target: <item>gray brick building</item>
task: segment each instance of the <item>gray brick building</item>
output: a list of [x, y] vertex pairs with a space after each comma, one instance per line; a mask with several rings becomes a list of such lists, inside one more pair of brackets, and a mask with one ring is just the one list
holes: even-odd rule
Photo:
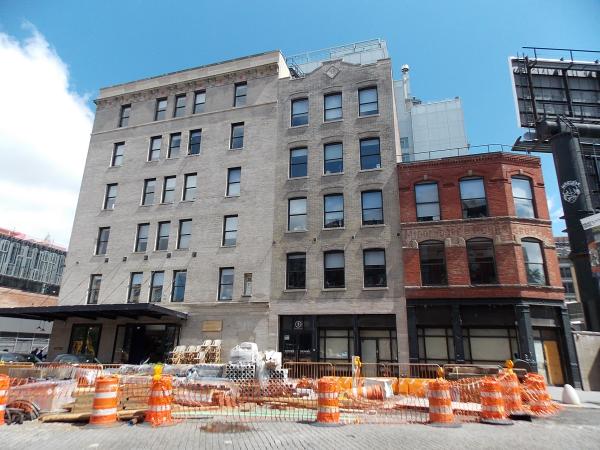
[[254, 341], [262, 348], [279, 348], [286, 360], [347, 361], [352, 354], [361, 354], [367, 362], [407, 360], [407, 342], [399, 231], [398, 183], [395, 170], [398, 142], [391, 63], [383, 45], [376, 57], [356, 49], [343, 55], [313, 60], [308, 67], [286, 62], [278, 50], [101, 89], [74, 224], [56, 318], [49, 355], [68, 352], [95, 353], [102, 362], [158, 361], [176, 344], [199, 344], [205, 339], [222, 339], [225, 354], [240, 341]]

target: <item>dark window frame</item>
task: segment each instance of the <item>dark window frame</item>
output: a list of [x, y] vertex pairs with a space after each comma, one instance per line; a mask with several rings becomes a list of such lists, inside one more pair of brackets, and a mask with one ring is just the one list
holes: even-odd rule
[[[94, 354], [91, 356], [97, 357], [100, 345], [102, 334], [102, 324], [96, 324], [84, 323], [86, 324], [78, 323], [74, 323], [71, 328], [71, 333], [69, 338], [69, 342], [68, 349], [67, 353], [74, 354], [75, 352], [73, 348], [73, 339], [75, 334], [75, 330], [81, 328], [88, 328], [87, 336], [89, 336], [89, 328], [98, 328], [98, 333], [97, 340], [94, 350]], [[79, 354], [88, 354], [86, 353], [76, 353]]]
[[[370, 137], [366, 138], [359, 139], [360, 168], [361, 171], [378, 170], [382, 169], [381, 150], [381, 141], [379, 137]], [[377, 153], [362, 153], [367, 151], [366, 146], [363, 150], [363, 144], [367, 144], [367, 141], [377, 141]], [[367, 161], [373, 157], [377, 156], [379, 162], [372, 167], [369, 165], [367, 165]]]
[[[96, 242], [95, 251], [95, 255], [102, 256], [107, 254], [108, 245], [110, 236], [110, 227], [99, 227]], [[104, 234], [105, 230], [107, 232], [106, 237]]]
[[[324, 160], [323, 173], [327, 175], [328, 174], [344, 174], [344, 151], [342, 142], [329, 142], [323, 145], [323, 156]], [[327, 158], [327, 150], [332, 148], [335, 146], [339, 146], [341, 150], [341, 157], [331, 158]], [[333, 164], [340, 164], [341, 170], [337, 171], [328, 170], [328, 163]]]
[[[161, 199], [161, 203], [175, 203], [175, 196], [177, 181], [177, 176], [166, 176], [163, 180], [162, 192]], [[169, 181], [173, 181], [173, 187], [168, 186]], [[171, 201], [167, 197], [172, 197]]]
[[[361, 222], [362, 226], [382, 225], [385, 224], [384, 210], [383, 191], [375, 189], [376, 190], [369, 190], [361, 192]], [[364, 203], [365, 203], [364, 199], [364, 195], [377, 192], [380, 194], [381, 206], [377, 208], [365, 208]], [[381, 210], [381, 220], [374, 223], [366, 223], [365, 218], [365, 211], [370, 211], [372, 210]]]
[[[540, 286], [544, 286], [548, 285], [547, 261], [546, 260], [543, 241], [535, 238], [530, 237], [526, 237], [521, 239], [521, 246], [523, 257], [523, 261], [528, 285]], [[536, 244], [540, 252], [541, 262], [528, 262], [526, 258], [526, 253], [524, 243]], [[542, 282], [538, 282], [532, 281], [530, 266], [541, 266], [541, 272]]]
[[[181, 143], [182, 135], [181, 131], [176, 133], [172, 133], [170, 134], [169, 143], [168, 154], [167, 158], [170, 159], [179, 157], [181, 152]], [[173, 149], [174, 150], [177, 149], [174, 157], [173, 153]], [[177, 142], [178, 145], [174, 145], [174, 142]]]
[[[162, 270], [157, 271], [151, 271], [150, 286], [148, 302], [151, 303], [161, 303], [163, 294], [164, 292], [165, 272], [166, 271]], [[162, 277], [161, 284], [156, 284], [156, 279], [159, 275]], [[156, 300], [156, 292], [158, 292], [158, 288], [160, 288], [160, 296]]]
[[[371, 86], [360, 88], [358, 91], [359, 117], [366, 117], [379, 114], [378, 93], [378, 88], [375, 84], [375, 86]], [[361, 99], [361, 95], [362, 93], [370, 90], [374, 90], [376, 95], [375, 101], [367, 102], [363, 102]], [[363, 106], [371, 105], [375, 103], [376, 107], [375, 110], [370, 110], [363, 112]]]
[[[241, 167], [230, 167], [232, 168], [228, 168], [227, 177], [227, 183], [226, 196], [229, 197], [239, 197], [241, 194]], [[231, 179], [233, 171], [239, 171], [239, 181], [231, 181]], [[231, 190], [232, 185], [238, 185], [238, 193], [236, 194], [232, 194], [231, 192], [232, 188]]]
[[111, 156], [111, 162], [110, 166], [113, 167], [119, 167], [123, 165], [124, 154], [125, 142], [118, 142], [113, 145], [113, 150]]
[[[346, 287], [345, 280], [345, 252], [342, 250], [332, 250], [323, 252], [323, 289], [343, 289]], [[343, 259], [344, 263], [343, 267], [327, 268], [327, 256], [335, 254], [341, 254]], [[339, 277], [340, 271], [341, 273], [342, 282], [335, 284], [334, 282], [335, 278]]]
[[[168, 244], [170, 239], [170, 235], [171, 221], [162, 221], [157, 223], [157, 232], [155, 246], [155, 251], [164, 251], [168, 250]], [[161, 235], [161, 228], [164, 226], [168, 226], [166, 234], [162, 233]], [[159, 248], [162, 247], [161, 243], [161, 239], [164, 240], [166, 239], [165, 248]]]
[[[103, 206], [103, 210], [114, 210], [118, 193], [118, 183], [111, 183], [106, 185], [105, 196]], [[110, 190], [114, 187], [114, 193], [112, 196]], [[111, 202], [112, 199], [112, 204]]]
[[[237, 245], [237, 236], [239, 229], [239, 216], [236, 214], [232, 215], [225, 215], [223, 219], [222, 237], [221, 246], [226, 247], [233, 247]], [[228, 229], [228, 223], [229, 219], [235, 219], [235, 229]], [[235, 236], [232, 238], [228, 238], [232, 233]], [[233, 240], [233, 242], [228, 242], [228, 240]]]
[[[308, 147], [296, 147], [290, 149], [289, 156], [289, 167], [288, 176], [290, 179], [297, 178], [303, 178], [308, 176]], [[293, 162], [293, 153], [299, 151], [303, 151], [307, 154], [305, 155], [306, 161], [303, 163], [299, 163]], [[294, 170], [301, 170], [302, 165], [304, 168], [304, 175], [294, 175]]]
[[[239, 82], [234, 84], [234, 98], [233, 107], [239, 107], [244, 106], [246, 105], [247, 97], [247, 82], [245, 81], [243, 82]], [[242, 89], [243, 87], [244, 91], [243, 94], [239, 94], [238, 89]]]
[[[304, 126], [309, 125], [309, 102], [308, 97], [304, 97], [291, 100], [291, 119], [290, 121], [291, 127]], [[294, 109], [295, 105], [300, 104], [300, 102], [306, 102], [306, 112], [294, 113]]]
[[[308, 227], [307, 219], [308, 217], [308, 206], [307, 197], [294, 197], [288, 199], [288, 228], [287, 226], [288, 231], [307, 231]], [[304, 200], [305, 208], [305, 212], [302, 214], [291, 214], [290, 205], [293, 200]], [[304, 223], [305, 227], [303, 229], [293, 230], [290, 227], [292, 217], [296, 217], [299, 216], [304, 216]]]
[[[245, 126], [244, 122], [231, 123], [230, 140], [230, 150], [243, 149], [244, 145]], [[236, 136], [236, 130], [238, 130], [241, 129], [241, 135], [237, 134]]]
[[[155, 178], [144, 179], [144, 183], [142, 197], [142, 206], [147, 206], [155, 204], [156, 184], [157, 179]], [[153, 182], [152, 191], [149, 191], [148, 187], [149, 187], [150, 182]], [[147, 201], [147, 197], [151, 194], [152, 196], [151, 201]]]
[[[345, 224], [345, 201], [343, 193], [331, 193], [323, 196], [323, 228], [330, 229], [340, 228], [344, 228]], [[327, 210], [327, 198], [341, 197], [342, 203], [342, 210]], [[341, 212], [342, 216], [341, 220], [341, 224], [335, 225], [331, 225], [328, 221], [328, 215], [335, 215], [340, 213]], [[334, 224], [334, 221], [330, 222]]]
[[[515, 208], [515, 213], [516, 217], [523, 218], [536, 218], [538, 217], [536, 204], [535, 199], [533, 181], [531, 178], [523, 175], [515, 175], [511, 177], [511, 191], [513, 196], [513, 200]], [[524, 181], [528, 182], [530, 198], [519, 197], [515, 196], [514, 187], [514, 183], [513, 185], [515, 179]], [[528, 201], [531, 205], [531, 209], [532, 215], [518, 215], [517, 200]]]
[[[166, 97], [162, 97], [164, 98], [160, 98], [156, 99], [155, 108], [154, 121], [162, 120], [166, 119], [166, 115], [168, 106], [168, 98]], [[164, 100], [164, 108], [161, 108], [161, 104]]]
[[[372, 288], [387, 287], [387, 264], [386, 253], [384, 248], [370, 248], [366, 249], [363, 249], [363, 288]], [[379, 265], [367, 265], [367, 254], [371, 252], [379, 252], [383, 253], [384, 262], [383, 266]], [[373, 275], [377, 275], [384, 282], [376, 283], [367, 283], [367, 279], [373, 276]], [[366, 273], [370, 270], [370, 274]]]
[[[323, 102], [324, 114], [323, 118], [324, 122], [334, 121], [343, 119], [343, 99], [342, 92], [331, 92], [323, 96]], [[327, 98], [339, 97], [340, 101], [340, 107], [327, 107]], [[328, 118], [327, 116], [329, 111], [339, 111], [339, 117]]]
[[[186, 250], [190, 248], [190, 245], [192, 233], [192, 223], [193, 225], [192, 219], [180, 219], [178, 224], [177, 245], [176, 249], [182, 250]], [[184, 232], [183, 227], [189, 224], [189, 232]], [[184, 241], [187, 240], [187, 245], [185, 246], [182, 245], [182, 241]]]
[[202, 135], [202, 129], [195, 129], [190, 131], [188, 137], [188, 144], [187, 155], [198, 155], [201, 153]]
[[[141, 223], [137, 225], [135, 245], [134, 248], [134, 252], [146, 252], [148, 248], [149, 235], [150, 227], [150, 223]], [[141, 236], [141, 231], [144, 226], [147, 233], [145, 237]], [[142, 248], [143, 245], [143, 250]]]
[[[419, 243], [419, 263], [421, 279], [421, 286], [444, 286], [448, 285], [448, 280], [445, 243], [443, 241], [435, 240], [427, 240]], [[425, 262], [423, 256], [427, 247], [437, 247], [436, 251], [441, 249], [442, 261], [431, 262], [431, 260]], [[424, 270], [424, 267], [433, 268], [438, 268], [437, 272], [440, 276], [437, 280], [433, 280], [431, 276], [427, 279], [424, 274], [431, 274], [430, 270]]]
[[[184, 270], [174, 270], [173, 272], [171, 286], [171, 293], [170, 300], [171, 302], [180, 303], [185, 301], [185, 292], [187, 281], [187, 270], [183, 269]], [[176, 298], [175, 295], [179, 288], [183, 290], [181, 298]], [[178, 275], [184, 274], [183, 279], [183, 284], [178, 284]]]
[[[184, 175], [184, 182], [182, 194], [182, 201], [195, 201], [197, 194], [197, 173], [189, 173]], [[194, 178], [194, 185], [189, 187], [189, 181]]]
[[[86, 304], [98, 304], [98, 301], [101, 287], [102, 279], [102, 274], [91, 274], [90, 277], [87, 299], [86, 300]], [[94, 282], [98, 280], [97, 287], [95, 287], [96, 283]]]
[[[143, 284], [143, 272], [132, 272], [130, 273], [127, 299], [127, 303], [131, 303], [135, 304], [140, 302], [141, 296], [141, 291]], [[138, 297], [134, 298], [134, 286], [138, 286], [139, 291], [137, 292], [137, 296]], [[140, 279], [139, 284], [134, 284], [134, 279], [138, 274]]]
[[[286, 254], [286, 290], [295, 290], [297, 289], [302, 290], [306, 290], [306, 252], [294, 252]], [[300, 260], [299, 256], [303, 257], [303, 267], [302, 271], [297, 268], [291, 269], [292, 263], [289, 261], [295, 259]]]
[[[463, 219], [479, 218], [484, 217], [489, 217], [489, 203], [487, 199], [487, 192], [485, 184], [485, 178], [482, 176], [471, 176], [467, 177], [464, 177], [459, 180], [459, 196], [461, 204], [462, 216]], [[468, 198], [464, 199], [462, 191], [463, 182], [473, 181], [474, 180], [481, 180], [481, 183], [483, 190], [484, 197], [476, 197]], [[479, 214], [479, 215], [470, 216], [469, 209], [468, 207], [465, 207], [465, 200], [485, 200], [485, 206], [484, 204], [485, 211], [483, 215]], [[478, 208], [482, 208], [481, 206]]]
[[125, 104], [127, 105], [122, 105], [120, 110], [118, 127], [120, 128], [123, 127], [127, 127], [128, 125], [129, 120], [131, 112], [131, 104]]
[[[200, 91], [195, 91], [194, 96], [194, 103], [193, 114], [197, 114], [202, 113], [205, 111], [206, 96], [206, 90], [198, 90]], [[203, 96], [204, 100], [205, 101], [199, 102], [198, 101], [199, 97], [202, 98], [199, 96]]]
[[[469, 268], [470, 282], [473, 286], [474, 285], [498, 284], [498, 276], [495, 253], [495, 247], [492, 239], [481, 237], [477, 237], [466, 240], [467, 259]], [[491, 262], [478, 262], [474, 260], [474, 255], [470, 255], [470, 250], [473, 250], [472, 246], [478, 244], [483, 244], [483, 243], [487, 244], [491, 250]], [[493, 269], [493, 276], [489, 278], [489, 281], [478, 282], [474, 281], [474, 274], [473, 267], [475, 264], [482, 265], [482, 264], [491, 265], [491, 269]]]
[[[219, 280], [218, 297], [218, 301], [229, 301], [233, 300], [233, 289], [234, 285], [235, 277], [234, 267], [219, 267]], [[231, 271], [231, 283], [224, 283], [223, 278], [224, 272], [229, 270]], [[222, 298], [223, 292], [224, 292], [223, 288], [231, 285], [231, 297]]]
[[[175, 96], [175, 103], [173, 113], [173, 118], [182, 117], [186, 114], [185, 113], [187, 102], [187, 94], [179, 94]], [[183, 100], [183, 105], [179, 104], [180, 100]]]
[[[417, 220], [418, 222], [433, 221], [437, 221], [441, 220], [441, 207], [439, 195], [439, 185], [436, 181], [426, 182], [422, 182], [414, 184], [414, 191], [416, 210]], [[436, 189], [437, 201], [430, 201], [420, 202], [417, 193], [418, 187], [423, 186], [428, 186], [435, 185]], [[437, 205], [438, 216], [419, 216], [419, 205]]]
[[[162, 136], [152, 136], [150, 139], [150, 143], [147, 162], [153, 161], [158, 161], [160, 158], [161, 149], [162, 145]], [[158, 148], [154, 147], [155, 142], [159, 142]], [[154, 157], [156, 152], [158, 152], [158, 156]]]

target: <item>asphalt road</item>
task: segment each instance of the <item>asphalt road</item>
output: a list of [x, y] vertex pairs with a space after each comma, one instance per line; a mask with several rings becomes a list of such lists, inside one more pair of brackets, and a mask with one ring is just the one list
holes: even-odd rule
[[312, 425], [292, 422], [260, 422], [248, 424], [249, 431], [232, 433], [212, 432], [205, 431], [208, 420], [188, 420], [170, 427], [154, 428], [143, 425], [129, 426], [125, 424], [106, 429], [93, 429], [86, 426], [32, 422], [21, 425], [5, 426], [0, 431], [0, 448], [21, 449], [145, 449], [245, 449], [367, 449], [371, 450], [390, 449], [504, 449], [600, 449], [600, 409], [566, 408], [557, 416], [546, 419], [536, 419], [532, 422], [516, 422], [511, 426], [499, 426], [479, 424], [466, 424], [456, 429], [446, 429], [417, 424], [381, 425], [347, 425], [333, 428], [317, 427]]

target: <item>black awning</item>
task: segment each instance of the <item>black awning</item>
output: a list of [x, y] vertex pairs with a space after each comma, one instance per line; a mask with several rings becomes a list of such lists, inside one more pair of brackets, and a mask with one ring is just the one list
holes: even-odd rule
[[70, 318], [95, 319], [115, 319], [120, 318], [135, 319], [145, 317], [156, 319], [172, 318], [185, 320], [187, 317], [187, 313], [178, 311], [155, 304], [151, 303], [143, 303], [139, 304], [108, 304], [86, 305], [74, 305], [30, 307], [0, 308], [0, 317], [6, 317], [46, 321], [63, 320]]

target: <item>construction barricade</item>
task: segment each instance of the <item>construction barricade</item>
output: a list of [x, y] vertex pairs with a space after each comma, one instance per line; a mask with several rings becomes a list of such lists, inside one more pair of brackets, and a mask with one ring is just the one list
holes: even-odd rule
[[318, 410], [316, 419], [316, 423], [320, 425], [338, 425], [340, 421], [339, 394], [339, 387], [337, 379], [333, 377], [325, 377], [318, 380]]
[[4, 417], [6, 408], [6, 404], [8, 403], [8, 393], [10, 385], [10, 378], [6, 375], [0, 373], [0, 426], [5, 425]]
[[98, 376], [95, 381], [95, 389], [90, 420], [88, 424], [96, 426], [105, 426], [117, 424], [118, 389], [119, 383], [118, 377], [113, 376]]

